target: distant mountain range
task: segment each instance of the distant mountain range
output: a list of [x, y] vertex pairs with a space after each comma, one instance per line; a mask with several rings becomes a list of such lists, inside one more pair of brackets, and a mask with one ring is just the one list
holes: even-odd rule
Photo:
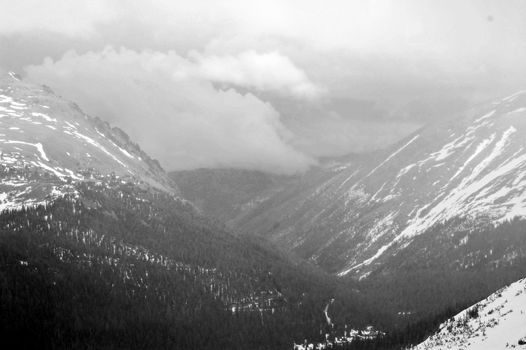
[[[0, 79], [0, 315], [0, 334], [5, 341], [16, 341], [19, 348], [287, 349], [296, 343], [335, 344], [355, 349], [405, 346], [422, 341], [443, 319], [526, 275], [526, 140], [526, 93], [518, 93], [491, 105], [478, 106], [454, 121], [428, 126], [385, 151], [323, 160], [320, 165], [299, 176], [280, 176], [247, 170], [205, 169], [167, 174], [155, 159], [150, 157], [121, 130], [83, 112], [78, 106], [56, 95], [50, 88], [23, 81], [13, 73]], [[345, 342], [349, 334], [360, 341]]]
[[[526, 215], [526, 93], [518, 93], [488, 106], [481, 106], [468, 112], [464, 117], [424, 128], [386, 151], [331, 161], [305, 175], [297, 178], [296, 184], [289, 181], [274, 181], [275, 185], [256, 191], [252, 197], [244, 198], [237, 206], [244, 209], [242, 216], [237, 213], [225, 220], [241, 231], [258, 233], [315, 262], [326, 270], [336, 274], [363, 277], [380, 267], [391, 257], [410, 247], [417, 237], [424, 235], [438, 225], [454, 220], [457, 227], [479, 228], [498, 225]], [[184, 191], [205, 209], [215, 197], [206, 198], [206, 191], [201, 199], [195, 195], [195, 187]], [[494, 256], [489, 259], [496, 263], [505, 257]], [[465, 235], [463, 245], [470, 239], [470, 235]], [[212, 209], [204, 212], [215, 214]], [[203, 170], [195, 172], [198, 177]], [[179, 174], [174, 177], [183, 179]]]
[[[524, 276], [526, 272], [526, 231], [526, 92], [518, 92], [497, 102], [476, 106], [456, 118], [427, 126], [386, 150], [365, 154], [323, 160], [321, 165], [302, 175], [289, 177], [235, 170], [206, 169], [172, 174], [172, 178], [178, 182], [183, 196], [193, 201], [205, 214], [218, 217], [241, 235], [258, 235], [315, 264], [333, 275], [363, 281], [362, 285], [374, 286], [375, 292], [383, 294], [382, 285], [391, 285], [390, 291], [384, 295], [386, 304], [397, 295], [406, 300], [397, 306], [403, 312], [413, 312], [442, 307], [449, 302], [461, 304], [483, 296], [503, 285]], [[432, 288], [443, 294], [437, 298]], [[234, 197], [230, 188], [238, 189]]]

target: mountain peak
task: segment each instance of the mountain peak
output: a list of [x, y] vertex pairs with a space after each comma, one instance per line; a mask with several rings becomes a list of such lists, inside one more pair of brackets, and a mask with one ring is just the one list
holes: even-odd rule
[[[56, 95], [48, 87], [35, 85], [21, 80], [14, 74], [8, 74], [8, 78], [0, 80], [0, 152], [2, 171], [12, 175], [2, 179], [0, 186], [4, 195], [0, 204], [0, 208], [10, 208], [33, 202], [40, 202], [47, 198], [64, 193], [71, 193], [70, 182], [95, 181], [109, 176], [132, 182], [140, 183], [174, 194], [178, 193], [178, 189], [158, 163], [141, 150], [139, 146], [132, 142], [125, 132], [117, 128], [113, 128], [107, 123], [86, 114], [74, 103], [67, 101]], [[31, 177], [35, 174], [48, 178], [47, 185], [43, 185]]]

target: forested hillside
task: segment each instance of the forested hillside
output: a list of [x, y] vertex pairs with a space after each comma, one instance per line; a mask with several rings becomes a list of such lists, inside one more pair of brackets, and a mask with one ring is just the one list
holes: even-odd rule
[[190, 204], [160, 191], [138, 190], [136, 186], [115, 180], [102, 186], [94, 183], [79, 184], [79, 197], [64, 197], [46, 205], [3, 212], [0, 218], [0, 295], [2, 302], [2, 334], [4, 339], [17, 340], [31, 347], [38, 345], [47, 348], [120, 348], [183, 348], [208, 349], [229, 348], [275, 349], [286, 348], [296, 339], [318, 339], [329, 330], [322, 309], [330, 298], [337, 297], [345, 306], [337, 312], [346, 322], [357, 326], [380, 319], [380, 313], [357, 292], [346, 290], [335, 281], [307, 266], [295, 266], [288, 260], [251, 241], [238, 239], [197, 214]]

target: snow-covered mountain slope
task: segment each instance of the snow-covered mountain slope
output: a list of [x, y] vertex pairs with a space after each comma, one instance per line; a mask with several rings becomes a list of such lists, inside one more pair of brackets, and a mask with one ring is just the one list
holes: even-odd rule
[[139, 182], [175, 194], [178, 190], [174, 184], [166, 175], [158, 163], [149, 157], [118, 128], [112, 128], [106, 123], [83, 113], [75, 104], [64, 100], [55, 94], [47, 87], [34, 85], [20, 80], [15, 74], [0, 79], [0, 210], [13, 208], [43, 202], [65, 194], [76, 192], [72, 183], [86, 180], [103, 179], [107, 177], [118, 177], [125, 181]]
[[414, 348], [412, 350], [436, 350], [449, 349], [478, 350], [521, 349], [526, 349], [526, 279], [522, 279], [494, 293], [484, 300], [463, 311], [442, 324], [439, 331]]
[[[193, 204], [179, 197], [179, 191], [158, 164], [150, 158], [121, 131], [83, 113], [79, 108], [55, 95], [47, 88], [21, 81], [14, 75], [0, 80], [0, 260], [1, 292], [0, 313], [0, 333], [4, 342], [28, 340], [31, 345], [20, 344], [21, 348], [143, 348], [147, 349], [186, 348], [207, 349], [286, 348], [296, 339], [315, 339], [327, 326], [321, 309], [332, 296], [345, 306], [331, 313], [331, 317], [358, 327], [375, 306], [368, 305], [360, 294], [348, 287], [353, 284], [339, 281], [272, 249], [269, 244], [247, 237], [236, 237], [220, 225], [198, 213]], [[387, 319], [380, 311], [375, 313], [380, 321]]]
[[[260, 201], [229, 222], [242, 232], [260, 234], [306, 258], [311, 259], [328, 271], [343, 276], [365, 277], [371, 272], [384, 265], [386, 260], [407, 249], [416, 238], [432, 231], [439, 224], [454, 222], [457, 228], [468, 231], [501, 224], [514, 218], [526, 217], [526, 91], [521, 91], [490, 104], [481, 105], [445, 122], [434, 124], [422, 129], [385, 151], [327, 161], [324, 165], [298, 178], [296, 184]], [[442, 230], [443, 236], [455, 229], [450, 224]], [[463, 239], [463, 244], [470, 239], [469, 231]]]

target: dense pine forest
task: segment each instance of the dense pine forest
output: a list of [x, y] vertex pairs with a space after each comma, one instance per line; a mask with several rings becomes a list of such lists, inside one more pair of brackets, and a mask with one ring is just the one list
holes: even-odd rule
[[2, 337], [20, 342], [21, 347], [66, 348], [174, 348], [197, 349], [239, 348], [266, 349], [289, 348], [293, 339], [319, 339], [328, 331], [322, 311], [329, 298], [336, 297], [346, 303], [347, 322], [361, 323], [375, 320], [380, 312], [355, 291], [348, 291], [312, 267], [296, 264], [256, 242], [237, 238], [198, 215], [190, 204], [165, 193], [139, 189], [133, 185], [116, 181], [110, 189], [94, 183], [85, 183], [78, 186], [79, 195], [66, 197], [45, 205], [3, 212], [0, 218], [0, 291], [2, 322]]

